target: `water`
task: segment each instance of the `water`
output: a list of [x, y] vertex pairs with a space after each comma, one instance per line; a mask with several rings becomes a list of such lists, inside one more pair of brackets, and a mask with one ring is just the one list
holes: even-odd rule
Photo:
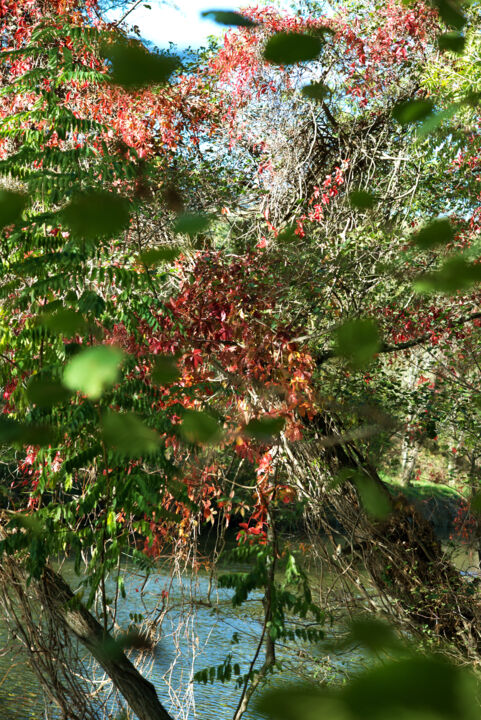
[[[169, 610], [163, 619], [161, 640], [154, 654], [147, 655], [146, 660], [151, 672], [146, 674], [154, 684], [161, 701], [174, 716], [184, 719], [196, 717], [200, 720], [232, 718], [240, 693], [233, 681], [224, 684], [218, 681], [205, 685], [192, 681], [194, 671], [222, 664], [231, 651], [242, 672], [247, 671], [256, 649], [262, 627], [260, 595], [255, 595], [239, 608], [233, 608], [231, 602], [232, 590], [217, 589], [212, 593], [213, 606], [209, 607], [206, 603], [210, 578], [206, 572], [199, 572], [194, 579], [179, 576], [173, 579], [167, 572], [158, 571], [143, 584], [143, 579], [132, 572], [127, 572], [125, 583], [127, 598], [119, 601], [117, 623], [126, 630], [132, 620], [132, 614], [148, 614], [158, 603], [162, 604], [162, 591], [169, 593]], [[44, 698], [35, 676], [22, 660], [0, 655], [0, 720], [40, 720], [44, 715]], [[300, 679], [327, 672], [334, 676], [356, 658], [345, 657], [325, 663], [304, 659], [302, 646], [287, 648], [280, 645], [276, 656], [285, 664], [281, 675], [274, 676], [271, 682], [285, 683], [287, 679]], [[74, 579], [72, 568], [67, 565], [62, 572], [73, 585]], [[0, 626], [0, 652], [5, 640], [5, 629]], [[253, 720], [256, 716], [251, 709], [245, 716]]]

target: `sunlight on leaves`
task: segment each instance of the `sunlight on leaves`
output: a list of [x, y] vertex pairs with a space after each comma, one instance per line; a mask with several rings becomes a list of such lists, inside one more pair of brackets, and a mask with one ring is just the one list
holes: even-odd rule
[[80, 392], [93, 399], [98, 399], [107, 388], [111, 386], [119, 379], [119, 367], [125, 354], [119, 349], [111, 346], [101, 345], [91, 347], [75, 355], [67, 364], [64, 371], [63, 382], [68, 389]]

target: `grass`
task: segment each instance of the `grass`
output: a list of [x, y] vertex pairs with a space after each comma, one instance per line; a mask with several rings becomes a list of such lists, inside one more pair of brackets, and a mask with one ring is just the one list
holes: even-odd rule
[[385, 483], [389, 486], [390, 490], [393, 494], [401, 491], [409, 500], [425, 500], [430, 498], [434, 498], [440, 500], [455, 500], [459, 501], [464, 499], [462, 494], [454, 488], [448, 485], [421, 480], [413, 482], [407, 486], [402, 484], [400, 480], [387, 474], [381, 473], [381, 477]]

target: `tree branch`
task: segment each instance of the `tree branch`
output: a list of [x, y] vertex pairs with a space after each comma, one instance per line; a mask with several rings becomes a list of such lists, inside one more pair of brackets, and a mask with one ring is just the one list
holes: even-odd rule
[[[433, 333], [426, 332], [416, 338], [403, 342], [395, 344], [390, 344], [383, 342], [376, 354], [382, 354], [400, 351], [412, 348], [427, 342], [431, 337]], [[481, 319], [481, 312], [476, 312], [465, 316], [451, 322], [449, 329], [453, 327], [460, 326], [477, 319]], [[334, 349], [330, 349], [318, 354], [315, 358], [316, 365], [320, 366], [327, 361], [338, 356]]]

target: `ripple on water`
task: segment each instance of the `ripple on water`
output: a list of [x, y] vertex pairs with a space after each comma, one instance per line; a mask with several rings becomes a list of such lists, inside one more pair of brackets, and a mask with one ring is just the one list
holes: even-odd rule
[[[214, 710], [217, 720], [231, 719], [240, 692], [233, 683], [191, 684], [193, 664], [196, 670], [222, 664], [231, 650], [242, 672], [246, 672], [256, 649], [261, 628], [259, 594], [240, 608], [233, 608], [230, 602], [231, 590], [219, 589], [217, 594], [218, 608], [212, 608], [205, 605], [195, 605], [192, 615], [185, 618], [179, 629], [178, 624], [183, 604], [184, 611], [190, 599], [201, 599], [207, 596], [208, 576], [200, 573], [194, 583], [184, 579], [171, 584], [170, 575], [161, 572], [150, 577], [141, 594], [135, 576], [127, 576], [126, 583], [127, 599], [119, 603], [118, 624], [125, 629], [129, 624], [131, 614], [143, 612], [143, 602], [149, 610], [153, 607], [164, 589], [169, 589], [172, 609], [164, 620], [161, 640], [152, 657], [150, 679], [154, 684], [161, 700], [175, 716], [181, 706], [193, 715], [195, 697], [195, 716], [201, 720], [211, 720]], [[35, 676], [31, 670], [21, 665], [12, 666], [9, 657], [0, 657], [0, 720], [39, 720], [44, 711], [43, 696]], [[63, 572], [73, 583], [74, 577], [72, 569], [68, 565]], [[0, 649], [6, 638], [5, 628], [0, 626]], [[273, 682], [285, 683], [287, 678], [283, 673], [282, 678], [274, 676]], [[241, 642], [232, 645], [231, 640], [236, 632]], [[194, 663], [192, 652], [192, 638], [196, 636]], [[166, 677], [170, 678], [172, 690], [168, 691]], [[256, 718], [252, 711], [245, 714], [247, 718]], [[278, 654], [279, 659], [283, 659], [282, 649]]]

